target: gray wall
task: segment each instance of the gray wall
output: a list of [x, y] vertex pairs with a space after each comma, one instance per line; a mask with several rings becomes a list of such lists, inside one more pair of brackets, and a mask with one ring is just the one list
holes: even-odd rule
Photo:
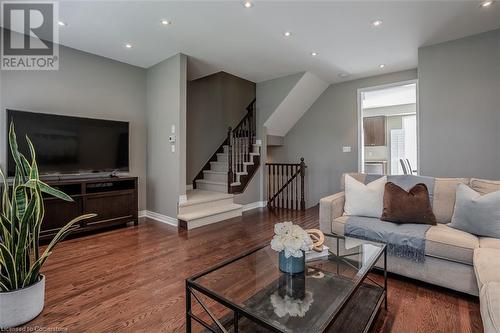
[[[186, 101], [185, 97], [186, 85], [186, 55], [178, 54], [157, 64], [147, 70], [147, 124], [148, 128], [147, 139], [147, 210], [175, 218], [177, 214], [177, 204], [179, 200], [179, 196], [185, 194], [185, 172], [183, 176], [186, 165], [185, 159], [186, 149], [185, 134], [186, 123]], [[171, 152], [171, 145], [168, 138], [171, 134], [171, 125], [176, 127], [176, 135], [175, 152]]]
[[1, 107], [0, 124], [0, 165], [5, 171], [6, 139], [5, 109], [9, 108], [21, 110], [113, 120], [130, 121], [130, 174], [139, 177], [139, 210], [146, 209], [146, 119], [145, 115], [146, 97], [146, 70], [62, 46], [60, 46], [60, 69], [56, 71], [0, 71], [0, 103]]
[[227, 136], [227, 130], [229, 126], [235, 127], [246, 114], [246, 108], [255, 97], [255, 83], [223, 72], [219, 72], [187, 83], [187, 103], [187, 183], [191, 184], [194, 178]]
[[251, 189], [253, 195], [254, 201], [263, 200], [267, 200], [267, 186], [265, 174], [265, 164], [268, 160], [267, 153], [267, 131], [263, 125], [273, 112], [305, 73], [302, 72], [275, 79], [257, 83], [256, 88], [256, 102], [257, 124], [257, 138], [262, 140], [261, 153], [261, 166], [254, 177], [258, 180]]
[[[409, 80], [418, 78], [416, 69], [383, 75], [331, 85], [325, 91], [288, 133], [285, 137], [285, 146], [272, 149], [272, 159], [276, 162], [288, 162], [297, 161], [303, 156], [308, 167], [306, 173], [306, 206], [316, 205], [322, 197], [332, 194], [340, 190], [340, 178], [343, 172], [352, 172], [358, 170], [358, 126], [357, 89]], [[347, 145], [352, 147], [352, 153], [342, 153], [342, 147]], [[257, 90], [259, 94], [259, 85]]]
[[420, 140], [421, 146], [420, 153], [422, 174], [443, 177], [479, 177], [500, 180], [500, 29], [489, 32], [419, 49], [419, 84]]

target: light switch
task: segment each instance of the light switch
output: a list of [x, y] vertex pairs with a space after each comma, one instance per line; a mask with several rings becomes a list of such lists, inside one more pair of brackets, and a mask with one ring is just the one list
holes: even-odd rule
[[345, 153], [350, 153], [352, 149], [351, 150], [351, 146], [343, 146], [342, 151]]

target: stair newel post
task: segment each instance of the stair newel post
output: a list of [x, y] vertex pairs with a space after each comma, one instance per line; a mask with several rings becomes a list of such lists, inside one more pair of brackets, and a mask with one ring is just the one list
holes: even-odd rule
[[305, 171], [306, 166], [305, 164], [303, 156], [300, 160], [300, 178], [301, 176], [300, 182], [301, 190], [300, 188], [301, 196], [301, 200], [300, 202], [301, 210], [305, 210], [305, 193], [304, 195], [305, 187], [304, 189]]
[[233, 171], [232, 152], [232, 129], [230, 126], [228, 129], [227, 139], [228, 143], [228, 180], [227, 184], [228, 188], [228, 193], [231, 193], [231, 185], [233, 177]]

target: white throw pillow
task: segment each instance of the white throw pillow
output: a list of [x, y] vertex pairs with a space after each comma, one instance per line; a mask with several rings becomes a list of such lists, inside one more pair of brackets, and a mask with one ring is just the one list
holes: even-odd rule
[[388, 177], [384, 176], [366, 185], [352, 177], [348, 175], [345, 175], [345, 202], [344, 209], [345, 215], [373, 217], [380, 218], [383, 210], [383, 201], [385, 185]]
[[500, 238], [500, 191], [493, 192], [482, 195], [464, 184], [459, 184], [456, 191], [456, 198], [454, 211], [451, 222], [448, 226], [458, 229], [480, 236], [498, 238]]

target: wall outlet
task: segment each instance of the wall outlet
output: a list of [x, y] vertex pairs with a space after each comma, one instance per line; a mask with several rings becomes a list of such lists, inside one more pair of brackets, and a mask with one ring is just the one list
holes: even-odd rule
[[351, 146], [343, 146], [342, 149], [343, 152], [346, 153], [350, 153], [352, 150]]

